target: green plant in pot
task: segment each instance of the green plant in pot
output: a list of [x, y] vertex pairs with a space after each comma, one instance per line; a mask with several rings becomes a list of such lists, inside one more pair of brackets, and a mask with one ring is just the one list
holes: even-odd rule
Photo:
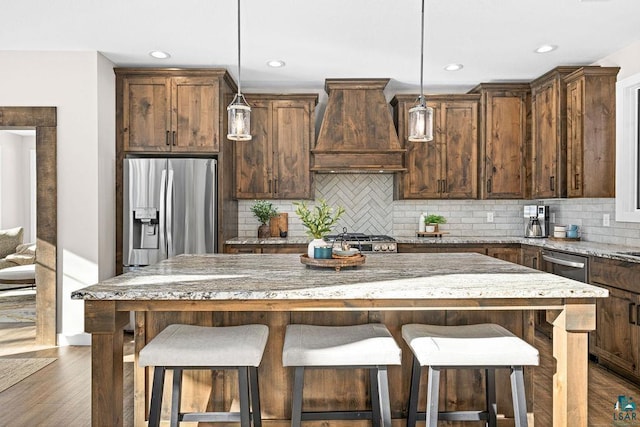
[[258, 238], [268, 238], [270, 235], [270, 228], [268, 224], [271, 218], [275, 218], [278, 214], [277, 210], [272, 203], [264, 200], [258, 200], [250, 209], [253, 214], [261, 223], [258, 229]]
[[299, 217], [307, 230], [306, 234], [313, 238], [308, 247], [308, 254], [309, 258], [314, 258], [314, 248], [317, 246], [322, 246], [326, 243], [321, 239], [330, 232], [335, 224], [345, 211], [343, 207], [339, 206], [335, 209], [329, 206], [325, 199], [320, 199], [314, 208], [309, 208], [305, 202], [293, 202], [296, 207], [295, 212]]
[[425, 217], [424, 221], [425, 225], [425, 232], [437, 232], [440, 224], [444, 224], [447, 222], [445, 217], [441, 215], [434, 214], [430, 214]]

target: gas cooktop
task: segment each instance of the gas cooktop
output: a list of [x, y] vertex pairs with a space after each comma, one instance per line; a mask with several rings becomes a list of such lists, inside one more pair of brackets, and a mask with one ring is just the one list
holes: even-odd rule
[[324, 236], [324, 240], [330, 243], [339, 244], [343, 242], [348, 243], [351, 248], [356, 248], [365, 253], [397, 253], [397, 247], [396, 240], [392, 237], [385, 235], [374, 235], [362, 233], [345, 233]]

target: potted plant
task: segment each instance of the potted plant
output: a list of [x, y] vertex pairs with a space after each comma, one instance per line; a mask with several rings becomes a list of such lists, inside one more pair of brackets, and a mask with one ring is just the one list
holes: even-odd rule
[[425, 225], [425, 232], [438, 232], [438, 224], [446, 224], [446, 219], [444, 216], [435, 214], [430, 214], [425, 217], [424, 221]]
[[343, 207], [338, 206], [335, 210], [327, 205], [326, 200], [321, 199], [313, 209], [309, 208], [305, 202], [293, 202], [296, 207], [295, 213], [300, 217], [303, 224], [307, 229], [306, 233], [313, 238], [308, 247], [308, 254], [309, 258], [314, 258], [314, 248], [317, 246], [322, 246], [326, 243], [321, 239], [331, 231], [334, 224], [338, 221], [340, 217], [345, 211]]
[[272, 203], [264, 200], [258, 200], [250, 209], [251, 211], [261, 223], [258, 229], [258, 238], [268, 238], [270, 235], [270, 228], [268, 224], [267, 224], [270, 220], [278, 215], [277, 209], [273, 205]]

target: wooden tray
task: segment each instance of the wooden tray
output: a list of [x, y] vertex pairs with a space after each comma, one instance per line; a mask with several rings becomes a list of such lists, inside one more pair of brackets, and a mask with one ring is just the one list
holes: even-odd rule
[[548, 238], [551, 240], [562, 241], [579, 241], [582, 239], [579, 237], [572, 238], [566, 237], [562, 238], [560, 237], [549, 236]]
[[333, 268], [337, 271], [340, 271], [341, 268], [352, 267], [364, 264], [366, 258], [363, 254], [358, 254], [353, 256], [345, 257], [338, 257], [330, 259], [320, 259], [310, 258], [305, 254], [300, 255], [300, 262], [308, 266], [311, 266], [327, 268]]
[[442, 237], [443, 234], [449, 234], [449, 232], [445, 231], [437, 231], [433, 232], [417, 232], [417, 237]]

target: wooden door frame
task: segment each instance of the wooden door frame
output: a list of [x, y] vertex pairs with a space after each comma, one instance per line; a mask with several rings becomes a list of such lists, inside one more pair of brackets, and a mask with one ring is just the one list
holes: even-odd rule
[[0, 107], [0, 129], [14, 127], [31, 129], [35, 128], [36, 134], [37, 217], [36, 232], [36, 343], [40, 345], [57, 345], [57, 199], [57, 162], [56, 158], [57, 136], [57, 107]]

